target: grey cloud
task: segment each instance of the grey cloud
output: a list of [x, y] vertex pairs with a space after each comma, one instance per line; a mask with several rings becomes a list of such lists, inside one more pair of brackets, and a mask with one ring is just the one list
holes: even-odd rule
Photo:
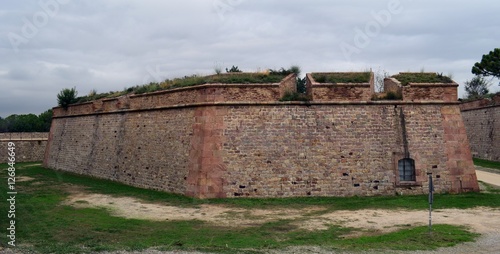
[[[55, 96], [62, 88], [76, 86], [81, 95], [93, 89], [103, 92], [120, 90], [143, 82], [194, 74], [210, 74], [217, 64], [227, 68], [234, 64], [245, 70], [287, 67], [292, 64], [300, 65], [304, 72], [376, 69], [380, 67], [393, 73], [406, 70], [419, 71], [423, 66], [426, 71], [453, 73], [456, 80], [461, 83], [472, 77], [470, 70], [475, 61], [498, 45], [500, 37], [497, 33], [499, 24], [495, 24], [500, 3], [479, 4], [467, 1], [400, 1], [403, 11], [398, 14], [392, 14], [390, 22], [375, 35], [369, 38], [370, 42], [353, 55], [350, 60], [346, 59], [340, 47], [342, 42], [354, 45], [357, 28], [363, 31], [367, 23], [375, 20], [372, 14], [386, 10], [389, 1], [334, 1], [328, 0], [308, 1], [243, 0], [239, 1], [217, 0], [159, 1], [108, 0], [96, 2], [74, 0], [60, 7], [60, 11], [25, 44], [20, 45], [18, 53], [13, 51], [7, 36], [10, 32], [22, 33], [23, 17], [30, 17], [41, 9], [36, 0], [4, 3], [0, 12], [0, 84], [5, 92], [0, 97], [0, 116], [7, 116], [13, 113], [40, 113], [55, 104]], [[236, 4], [223, 12], [214, 8], [213, 3]]]

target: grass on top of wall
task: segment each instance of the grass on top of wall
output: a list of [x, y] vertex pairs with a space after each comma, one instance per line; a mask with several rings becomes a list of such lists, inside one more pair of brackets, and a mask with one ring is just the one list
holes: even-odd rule
[[236, 84], [279, 83], [292, 71], [283, 69], [278, 71], [272, 70], [268, 72], [256, 73], [231, 73], [212, 75], [207, 76], [197, 75], [184, 76], [180, 78], [168, 79], [162, 82], [150, 82], [149, 84], [139, 85], [127, 88], [121, 91], [102, 93], [94, 93], [77, 98], [79, 103], [105, 98], [113, 98], [128, 94], [141, 94], [164, 90], [207, 84], [219, 83], [226, 84]]
[[442, 74], [434, 73], [429, 73], [421, 72], [419, 73], [402, 73], [392, 76], [394, 78], [401, 82], [401, 83], [404, 87], [410, 83], [452, 83], [453, 81], [451, 78]]
[[312, 76], [316, 82], [321, 83], [366, 83], [370, 82], [371, 72], [339, 72], [337, 73], [313, 73]]
[[[101, 208], [76, 208], [62, 203], [68, 196], [76, 191], [104, 194], [121, 197], [131, 197], [141, 200], [181, 207], [198, 207], [203, 204], [216, 204], [243, 209], [259, 208], [264, 209], [318, 207], [324, 208], [324, 212], [336, 210], [379, 209], [427, 209], [427, 196], [358, 197], [342, 198], [321, 197], [246, 199], [222, 199], [200, 200], [178, 195], [127, 186], [119, 183], [51, 170], [32, 163], [16, 164], [16, 176], [32, 179], [17, 182], [16, 225], [18, 250], [22, 252], [59, 253], [94, 253], [100, 251], [131, 250], [142, 250], [153, 247], [163, 250], [196, 250], [226, 253], [260, 253], [265, 250], [286, 248], [291, 246], [314, 245], [333, 250], [427, 250], [450, 246], [466, 241], [473, 241], [477, 235], [469, 232], [463, 227], [446, 225], [435, 225], [432, 237], [427, 234], [427, 227], [408, 227], [396, 232], [359, 237], [344, 237], [355, 233], [361, 229], [332, 226], [325, 230], [311, 231], [298, 228], [296, 224], [297, 220], [276, 220], [250, 227], [227, 227], [196, 220], [182, 221], [154, 221], [123, 218], [111, 215], [109, 210]], [[470, 193], [458, 195], [436, 195], [434, 208], [468, 208], [480, 206], [500, 207], [500, 194]], [[1, 184], [0, 189], [0, 199], [7, 200], [7, 184]], [[0, 171], [6, 183], [7, 169], [6, 164], [0, 164]], [[0, 202], [0, 214], [7, 214], [8, 207], [6, 202]], [[0, 234], [0, 245], [6, 248], [6, 234]], [[7, 220], [0, 220], [0, 228], [7, 228]]]

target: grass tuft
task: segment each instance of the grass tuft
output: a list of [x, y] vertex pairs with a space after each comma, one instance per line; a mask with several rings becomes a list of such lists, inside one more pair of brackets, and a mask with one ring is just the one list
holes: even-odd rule
[[369, 72], [347, 72], [343, 73], [339, 72], [340, 73], [313, 73], [312, 76], [316, 82], [321, 83], [368, 83], [370, 80], [371, 73]]
[[392, 76], [394, 78], [401, 82], [401, 83], [404, 87], [410, 83], [451, 83], [454, 81], [449, 77], [441, 74], [435, 73], [418, 73], [404, 72], [406, 73], [402, 73]]

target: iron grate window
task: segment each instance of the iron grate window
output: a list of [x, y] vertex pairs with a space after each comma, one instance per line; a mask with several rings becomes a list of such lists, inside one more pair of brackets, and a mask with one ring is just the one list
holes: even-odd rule
[[400, 181], [415, 181], [415, 163], [413, 159], [409, 158], [405, 158], [398, 161], [398, 165], [399, 175]]

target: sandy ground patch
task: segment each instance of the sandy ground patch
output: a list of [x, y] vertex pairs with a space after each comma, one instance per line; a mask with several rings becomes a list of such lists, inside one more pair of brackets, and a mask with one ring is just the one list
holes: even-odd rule
[[24, 176], [19, 176], [21, 177], [16, 177], [16, 182], [26, 182], [35, 180], [35, 178]]
[[480, 170], [476, 170], [477, 179], [480, 181], [497, 186], [500, 186], [500, 174], [484, 171]]
[[286, 209], [267, 210], [259, 209], [248, 209], [230, 208], [220, 205], [201, 205], [197, 208], [187, 208], [150, 203], [145, 202], [129, 197], [113, 197], [108, 195], [96, 194], [72, 194], [64, 204], [73, 206], [78, 208], [97, 207], [108, 209], [112, 215], [127, 218], [153, 220], [157, 221], [174, 220], [199, 220], [225, 226], [252, 226], [279, 219], [296, 219], [308, 213], [319, 209], [302, 209], [298, 210]]
[[[301, 227], [310, 230], [327, 229], [329, 225], [341, 225], [347, 227], [361, 228], [371, 231], [388, 232], [393, 231], [410, 226], [421, 226], [428, 225], [429, 219], [428, 211], [387, 210], [359, 210], [357, 211], [337, 211], [322, 215], [305, 222]], [[439, 224], [463, 225], [469, 227], [474, 231], [478, 233], [482, 233], [500, 232], [500, 209], [484, 208], [476, 208], [472, 209], [446, 209], [436, 210], [432, 212], [432, 224]]]
[[[141, 219], [161, 221], [170, 220], [200, 220], [224, 226], [255, 226], [270, 221], [282, 219], [299, 219], [296, 223], [298, 227], [310, 230], [325, 230], [332, 225], [340, 225], [346, 227], [361, 228], [369, 231], [384, 232], [394, 231], [404, 227], [428, 225], [429, 216], [427, 211], [391, 210], [377, 210], [337, 211], [320, 215], [307, 215], [313, 211], [318, 211], [322, 208], [294, 210], [290, 209], [275, 209], [271, 210], [230, 208], [222, 205], [202, 205], [196, 208], [185, 208], [144, 202], [130, 197], [116, 197], [99, 194], [80, 194], [72, 194], [64, 204], [80, 208], [91, 207], [99, 207], [108, 209], [112, 215], [127, 218]], [[474, 232], [483, 233], [500, 232], [500, 209], [485, 208], [463, 209], [446, 209], [433, 211], [433, 224], [441, 224], [464, 225], [470, 227]]]

